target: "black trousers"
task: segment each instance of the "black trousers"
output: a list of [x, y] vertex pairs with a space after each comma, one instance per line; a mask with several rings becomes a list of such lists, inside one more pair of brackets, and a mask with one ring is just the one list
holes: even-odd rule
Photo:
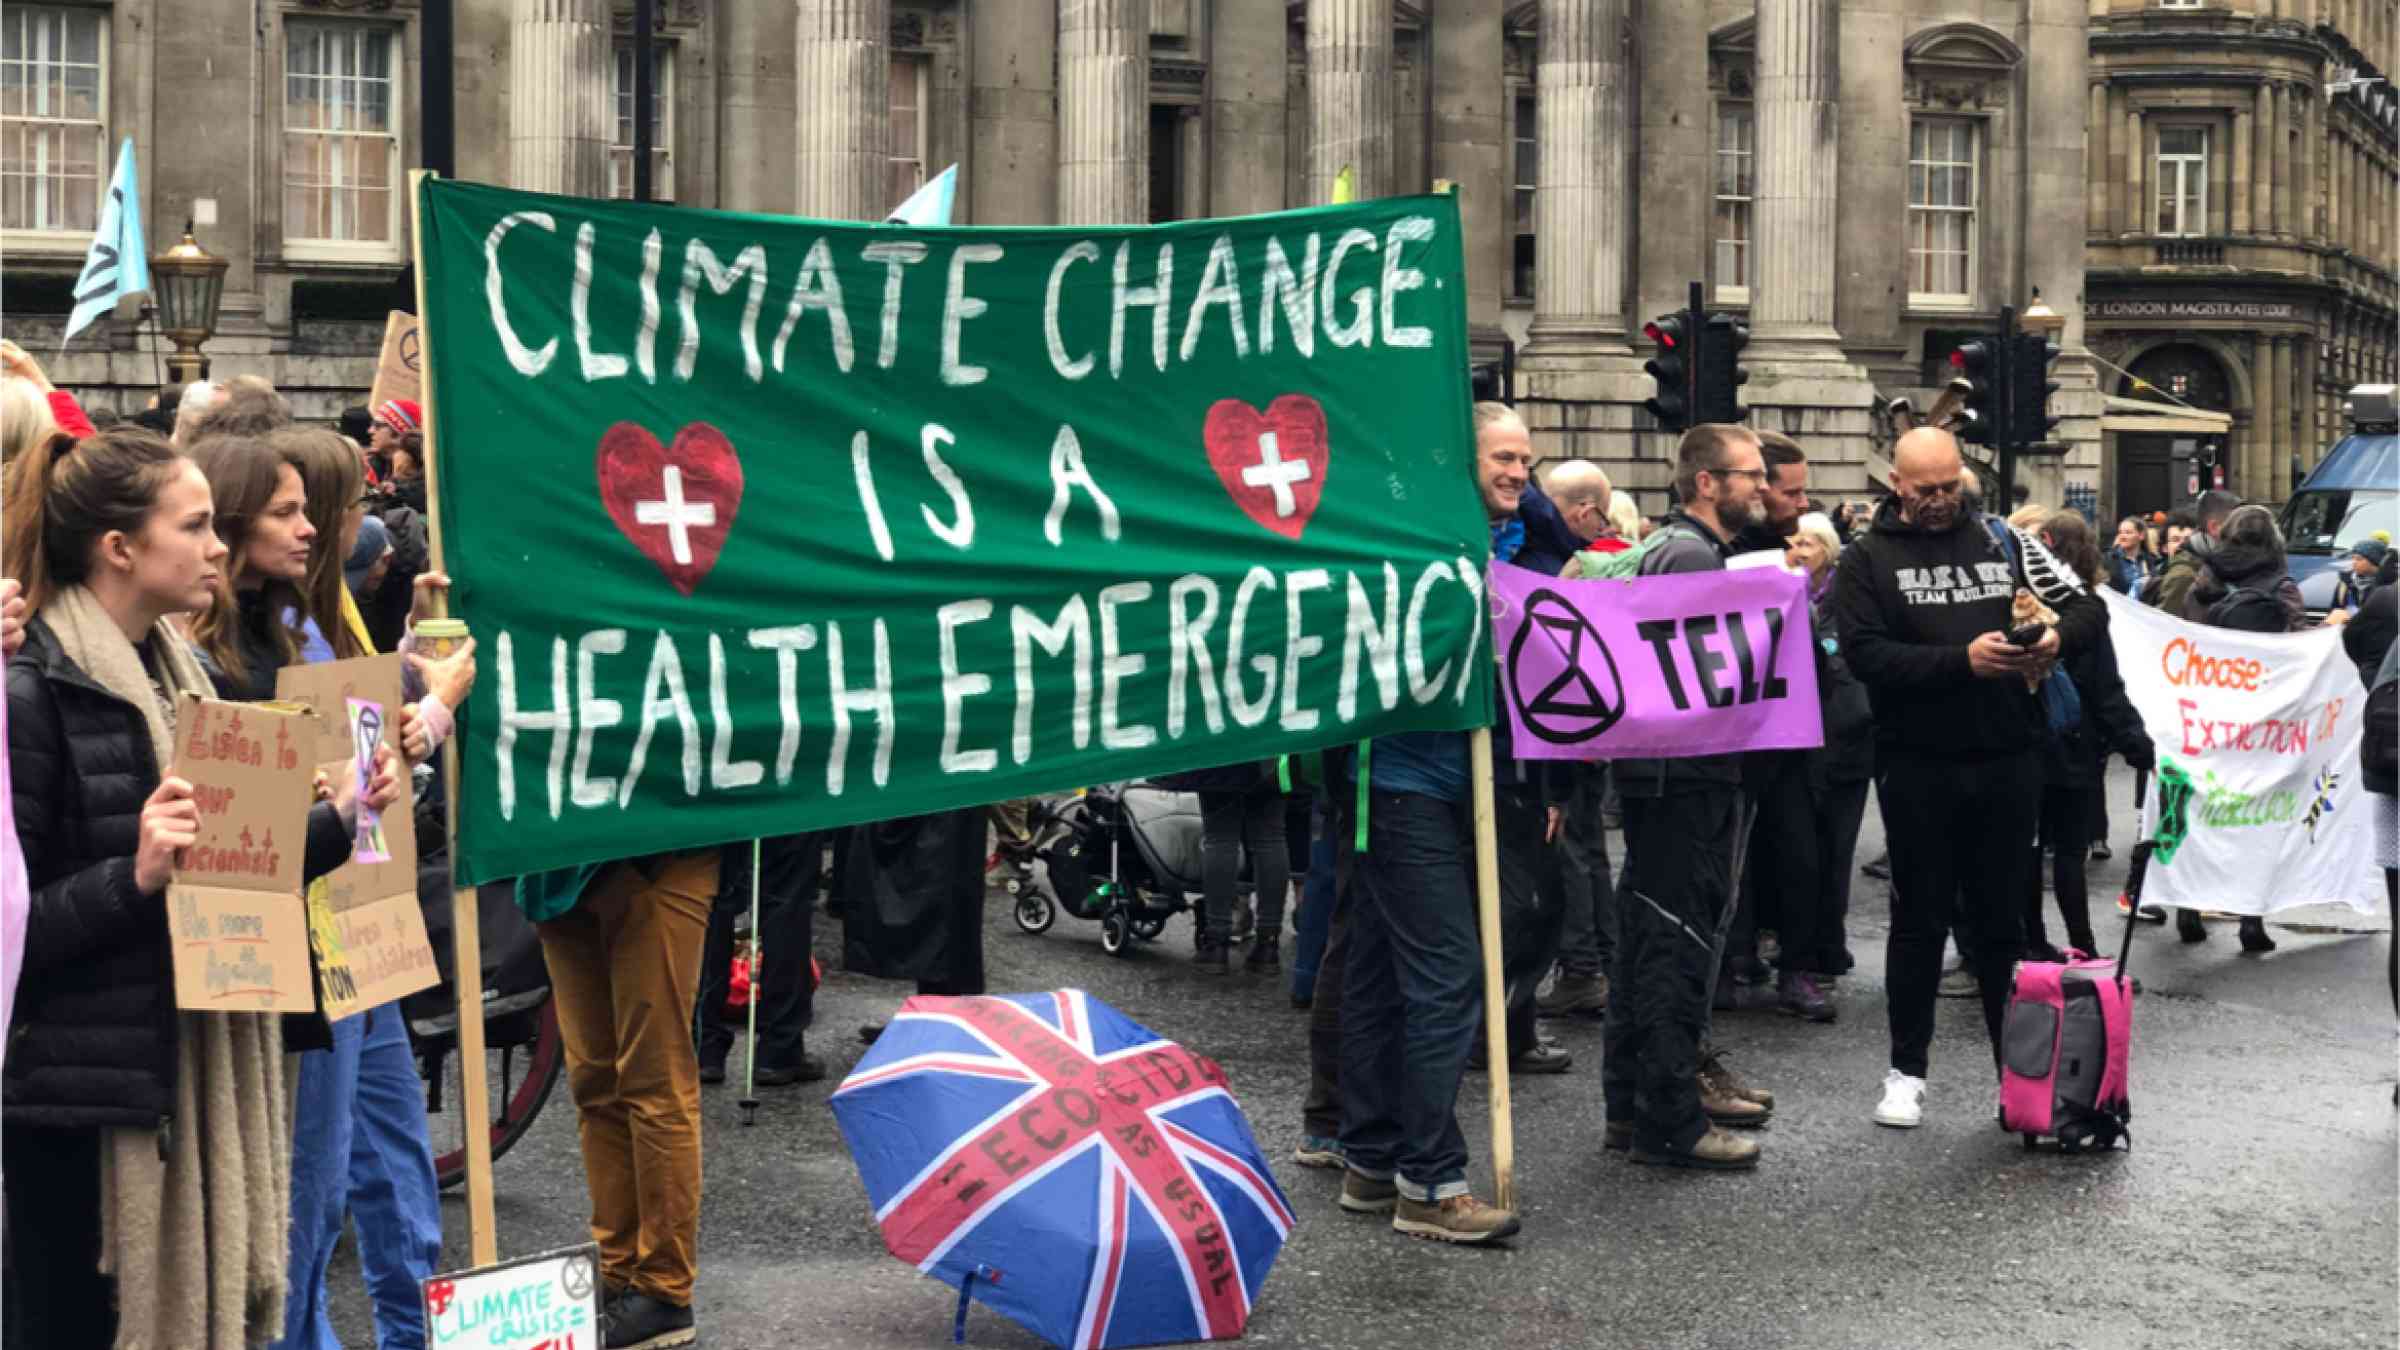
[[6, 1330], [0, 1341], [11, 1350], [105, 1350], [114, 1342], [117, 1325], [113, 1280], [100, 1274], [100, 1131], [93, 1129], [51, 1129], [11, 1125], [0, 1133], [0, 1145], [10, 1162], [6, 1183], [8, 1280], [0, 1304]]
[[1615, 891], [1603, 817], [1609, 787], [1606, 763], [1577, 764], [1577, 788], [1568, 806], [1560, 837], [1562, 888], [1566, 906], [1560, 948], [1560, 967], [1566, 975], [1587, 979], [1606, 973], [1614, 957], [1616, 912]]
[[1501, 898], [1502, 964], [1509, 1054], [1512, 1059], [1532, 1051], [1537, 1039], [1536, 989], [1560, 954], [1566, 905], [1563, 851], [1555, 841], [1546, 841], [1547, 813], [1539, 791], [1531, 785], [1502, 784], [1496, 794], [1495, 830]]
[[2051, 851], [2052, 887], [2064, 923], [2069, 946], [2098, 955], [2091, 921], [2087, 870], [2091, 839], [2089, 830], [2093, 801], [2105, 796], [2100, 785], [2050, 785], [2042, 790], [2037, 846], [2031, 850], [2025, 873], [2027, 936], [2031, 944], [2048, 945], [2042, 900], [2042, 850]]
[[1887, 946], [1887, 981], [1891, 1030], [1891, 1066], [1916, 1077], [1927, 1073], [1945, 938], [1954, 920], [1973, 936], [1970, 964], [1979, 977], [1987, 1027], [1995, 1058], [2013, 967], [2023, 945], [2024, 907], [2021, 888], [2026, 852], [2035, 840], [2043, 774], [2035, 751], [1974, 759], [1892, 750], [1883, 754], [1878, 792], [1892, 862], [1892, 927]]
[[1794, 756], [1804, 762], [1779, 768], [1762, 783], [1745, 880], [1755, 879], [1761, 905], [1778, 915], [1781, 971], [1837, 976], [1847, 970], [1845, 926], [1857, 834], [1863, 822], [1867, 780], [1815, 786], [1804, 756]]
[[1213, 941], [1220, 946], [1231, 940], [1233, 904], [1244, 854], [1251, 861], [1255, 893], [1255, 932], [1260, 938], [1280, 940], [1291, 873], [1287, 828], [1288, 799], [1271, 777], [1261, 785], [1239, 790], [1201, 790], [1198, 795], [1203, 820], [1203, 925]]
[[1625, 860], [1618, 887], [1618, 945], [1604, 1032], [1603, 1086], [1608, 1120], [1633, 1122], [1641, 1147], [1688, 1150], [1708, 1128], [1695, 1083], [1708, 1021], [1710, 978], [1716, 964], [1719, 933], [1732, 903], [1732, 856], [1742, 812], [1740, 790], [1729, 785], [1658, 797], [1624, 796]]
[[1333, 897], [1327, 943], [1319, 962], [1310, 1011], [1308, 1034], [1310, 1083], [1303, 1110], [1304, 1134], [1322, 1139], [1339, 1139], [1344, 1108], [1341, 1077], [1341, 1046], [1349, 930], [1358, 857], [1356, 846], [1356, 796], [1354, 785], [1335, 775], [1327, 799], [1325, 827], [1334, 846]]
[[[809, 967], [813, 943], [813, 900], [820, 880], [825, 836], [822, 832], [764, 839], [761, 845], [759, 940], [762, 950], [761, 969], [753, 973], [752, 995], [760, 1001], [758, 1063], [779, 1069], [797, 1066], [804, 1052], [804, 1033], [813, 1020], [813, 986]], [[726, 1009], [736, 918], [750, 907], [750, 845], [736, 844], [722, 849], [721, 884], [703, 947], [700, 986], [695, 1016], [697, 1053], [703, 1064], [723, 1064], [736, 1037]]]

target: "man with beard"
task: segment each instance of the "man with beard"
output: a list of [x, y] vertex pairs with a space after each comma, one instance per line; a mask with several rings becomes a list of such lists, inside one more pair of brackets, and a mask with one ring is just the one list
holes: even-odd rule
[[[1869, 531], [1847, 548], [1836, 577], [1834, 605], [1841, 649], [1871, 697], [1879, 750], [1878, 790], [1893, 869], [1892, 924], [1886, 950], [1892, 1054], [1875, 1123], [1902, 1128], [1920, 1125], [1943, 949], [1955, 904], [1973, 935], [1973, 960], [1995, 1055], [2015, 958], [2023, 940], [2022, 857], [2036, 830], [2046, 724], [2035, 682], [2064, 653], [2107, 638], [2101, 604], [2036, 538], [1961, 507], [1965, 471], [1955, 438], [1940, 429], [1920, 427], [1895, 444], [1892, 498], [1878, 511]], [[2028, 646], [2009, 641], [2017, 589], [2029, 589], [2059, 617]]]
[[[1745, 1100], [1738, 1118], [1712, 1120], [1701, 1097], [1702, 1043], [1707, 1028], [1710, 979], [1732, 909], [1732, 866], [1742, 811], [1738, 754], [1670, 759], [1624, 759], [1613, 764], [1623, 806], [1626, 857], [1619, 883], [1618, 944], [1604, 1039], [1603, 1071], [1606, 1112], [1604, 1147], [1628, 1148], [1637, 1163], [1720, 1170], [1754, 1169], [1760, 1146], [1717, 1127], [1720, 1123], [1757, 1124], [1768, 1114]], [[1670, 537], [1653, 544], [1641, 562], [1641, 576], [1722, 570], [1734, 534], [1763, 521], [1762, 492], [1767, 478], [1757, 434], [1739, 425], [1701, 424], [1687, 431], [1679, 446], [1675, 484], [1679, 505], [1660, 528]]]

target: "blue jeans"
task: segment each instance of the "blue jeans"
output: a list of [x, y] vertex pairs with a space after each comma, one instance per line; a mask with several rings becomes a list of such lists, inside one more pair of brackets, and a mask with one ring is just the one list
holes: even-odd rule
[[420, 1350], [427, 1343], [420, 1283], [437, 1271], [441, 1253], [441, 1218], [425, 1115], [425, 1097], [397, 1002], [332, 1024], [333, 1048], [300, 1055], [292, 1171], [290, 1252], [284, 1338], [275, 1345], [290, 1350], [342, 1350], [329, 1318], [327, 1270], [347, 1212], [357, 1223], [360, 1264], [373, 1304], [379, 1350]]
[[1376, 1179], [1395, 1179], [1401, 1194], [1417, 1202], [1466, 1194], [1467, 1146], [1455, 1114], [1455, 1102], [1480, 1020], [1480, 950], [1463, 809], [1420, 794], [1374, 791], [1370, 798], [1368, 851], [1359, 859], [1347, 928], [1341, 1033], [1342, 1147], [1350, 1169]]
[[1295, 998], [1312, 1001], [1332, 930], [1335, 895], [1336, 845], [1324, 795], [1320, 793], [1312, 808], [1312, 841], [1303, 889], [1294, 922], [1296, 934], [1291, 979], [1291, 992]]

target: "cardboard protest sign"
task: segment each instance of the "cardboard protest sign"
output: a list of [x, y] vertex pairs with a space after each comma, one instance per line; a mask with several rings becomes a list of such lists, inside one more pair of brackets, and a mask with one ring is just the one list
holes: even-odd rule
[[423, 1287], [430, 1350], [471, 1347], [475, 1350], [601, 1350], [599, 1252], [593, 1243], [427, 1279]]
[[1495, 648], [1503, 656], [1502, 695], [1517, 757], [1535, 759], [1679, 758], [1750, 750], [1812, 748], [1824, 744], [1806, 578], [1773, 567], [1612, 580], [1564, 579], [1497, 562], [1491, 567]]
[[193, 784], [200, 814], [199, 840], [185, 851], [166, 894], [178, 1007], [198, 1011], [303, 1012], [314, 1006], [305, 918], [300, 893], [313, 770], [314, 718], [264, 705], [226, 703], [187, 695], [179, 713], [172, 774]]
[[641, 853], [897, 817], [1414, 731], [1473, 729], [1491, 719], [1483, 589], [1489, 530], [1475, 489], [1458, 205], [1453, 197], [1402, 197], [1274, 215], [1143, 228], [947, 229], [809, 221], [542, 195], [429, 179], [418, 187], [427, 369], [447, 570], [482, 643], [482, 676], [462, 720], [458, 877], [461, 884]]
[[[414, 835], [412, 795], [404, 777], [402, 798], [377, 818], [362, 807], [359, 826], [371, 844], [308, 889], [308, 937], [315, 960], [322, 1009], [330, 1020], [339, 1020], [438, 983], [438, 974], [416, 893], [418, 855]], [[388, 655], [290, 667], [278, 671], [278, 698], [313, 709], [311, 763], [331, 773], [356, 773], [355, 762], [370, 759], [376, 742], [397, 743], [402, 681], [401, 656]], [[371, 738], [360, 727], [358, 709], [375, 709], [377, 725]]]
[[2340, 903], [2371, 914], [2385, 907], [2383, 882], [2373, 858], [2372, 809], [2359, 772], [2366, 694], [2334, 628], [2290, 634], [2258, 634], [2188, 623], [2101, 588], [2119, 672], [2157, 752], [2156, 785], [2144, 810], [2144, 834], [2161, 839], [2147, 874], [2144, 901], [2254, 915], [2307, 904]]
[[422, 368], [421, 332], [416, 316], [400, 311], [392, 311], [388, 315], [376, 373], [370, 390], [368, 408], [379, 408], [385, 400], [397, 398], [415, 401], [421, 398]]

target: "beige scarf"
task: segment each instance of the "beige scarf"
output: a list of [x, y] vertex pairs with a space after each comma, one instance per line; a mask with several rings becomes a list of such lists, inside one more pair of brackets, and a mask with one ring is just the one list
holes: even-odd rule
[[[158, 1130], [113, 1128], [104, 1134], [101, 1172], [102, 1272], [115, 1277], [119, 1315], [116, 1350], [238, 1350], [279, 1337], [286, 1293], [291, 1127], [279, 1018], [268, 1014], [184, 1013], [178, 1015], [176, 1101], [164, 1160]], [[165, 623], [156, 627], [145, 652], [131, 643], [89, 590], [73, 586], [44, 605], [40, 614], [67, 656], [96, 682], [143, 712], [162, 776], [172, 760], [174, 701], [184, 692], [212, 695], [212, 686], [191, 649]]]

